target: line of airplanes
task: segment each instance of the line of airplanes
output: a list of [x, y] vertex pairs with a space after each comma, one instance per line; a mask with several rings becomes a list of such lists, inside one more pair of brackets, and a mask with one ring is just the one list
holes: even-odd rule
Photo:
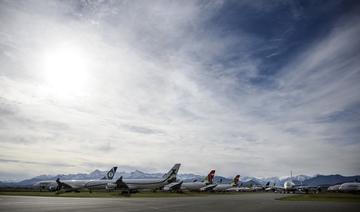
[[103, 189], [108, 190], [118, 190], [124, 193], [130, 194], [131, 193], [135, 193], [141, 190], [153, 190], [153, 191], [161, 189], [165, 191], [227, 191], [232, 188], [238, 186], [240, 175], [236, 175], [232, 183], [228, 184], [215, 184], [213, 181], [215, 174], [215, 170], [211, 170], [207, 176], [203, 181], [197, 181], [189, 182], [177, 181], [176, 177], [181, 164], [175, 164], [162, 178], [154, 179], [123, 179], [122, 175], [119, 179], [113, 179], [117, 169], [117, 167], [113, 167], [105, 176], [100, 179], [84, 180], [62, 180], [59, 178], [55, 180], [40, 181], [34, 184], [34, 188], [38, 188], [42, 191], [45, 190], [49, 191], [66, 192], [80, 192], [80, 190], [86, 189], [90, 191]]
[[[215, 176], [215, 170], [210, 171], [203, 181], [184, 182], [176, 179], [181, 164], [177, 163], [169, 171], [160, 178], [148, 179], [123, 179], [122, 175], [119, 179], [113, 179], [116, 173], [117, 167], [114, 167], [106, 173], [106, 175], [100, 179], [84, 180], [62, 180], [58, 178], [55, 180], [40, 181], [34, 184], [34, 188], [39, 188], [40, 190], [55, 191], [59, 193], [64, 192], [79, 192], [82, 190], [86, 189], [91, 192], [94, 190], [117, 190], [124, 194], [136, 193], [142, 190], [150, 190], [154, 191], [158, 190], [179, 192], [184, 191], [214, 191], [218, 192], [235, 191], [245, 191], [249, 188], [239, 187], [240, 174], [235, 176], [231, 183], [214, 183], [213, 180]], [[313, 192], [317, 191], [318, 187], [299, 186], [295, 185], [291, 180], [285, 182], [283, 187], [275, 186], [270, 186], [270, 182], [267, 183], [265, 187], [254, 188], [253, 191], [257, 190], [261, 190], [287, 193], [299, 191], [304, 192]]]

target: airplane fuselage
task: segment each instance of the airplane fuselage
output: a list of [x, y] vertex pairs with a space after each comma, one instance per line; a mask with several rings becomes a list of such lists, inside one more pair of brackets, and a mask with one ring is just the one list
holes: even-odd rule
[[181, 186], [181, 190], [196, 191], [200, 191], [200, 189], [208, 185], [204, 182], [186, 182], [188, 183], [183, 183]]
[[[116, 181], [114, 180], [64, 180], [60, 182], [62, 182], [72, 187], [71, 188], [67, 190], [74, 190], [87, 189], [91, 190], [104, 189], [115, 189], [116, 187]], [[127, 184], [127, 185], [131, 191], [136, 190], [148, 189], [152, 190], [159, 189], [168, 184], [168, 179], [164, 179], [160, 178], [162, 179], [124, 179], [123, 182]], [[54, 181], [50, 183], [56, 186], [56, 182]]]
[[216, 187], [213, 188], [213, 191], [226, 191], [234, 186], [230, 185], [231, 184], [217, 184]]

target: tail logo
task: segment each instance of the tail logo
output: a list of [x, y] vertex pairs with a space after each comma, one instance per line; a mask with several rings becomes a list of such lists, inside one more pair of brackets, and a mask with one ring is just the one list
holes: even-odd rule
[[106, 177], [103, 178], [106, 179], [111, 179], [109, 180], [113, 179], [114, 176], [116, 172], [117, 168], [118, 167], [113, 167], [108, 173], [107, 171]]
[[108, 178], [113, 178], [114, 174], [112, 169], [109, 173], [108, 171]]

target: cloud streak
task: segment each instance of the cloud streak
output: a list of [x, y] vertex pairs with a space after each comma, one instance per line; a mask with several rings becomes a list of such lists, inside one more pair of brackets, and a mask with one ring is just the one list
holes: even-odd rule
[[[219, 174], [228, 176], [236, 174], [261, 176], [286, 175], [291, 170], [306, 174], [327, 173], [358, 174], [359, 128], [359, 77], [359, 17], [355, 15], [343, 15], [332, 24], [327, 34], [310, 43], [288, 58], [274, 74], [264, 74], [264, 67], [274, 67], [266, 56], [260, 56], [256, 51], [274, 48], [261, 36], [245, 29], [228, 26], [228, 32], [213, 20], [227, 6], [228, 2], [216, 1], [209, 3], [198, 1], [182, 3], [174, 1], [136, 2], [68, 2], [55, 1], [45, 4], [29, 4], [25, 2], [18, 6], [11, 2], [1, 2], [0, 61], [2, 68], [0, 73], [0, 143], [3, 159], [0, 163], [0, 167], [15, 173], [21, 169], [18, 163], [9, 163], [5, 161], [35, 161], [26, 171], [34, 175], [50, 170], [44, 161], [55, 161], [74, 165], [67, 168], [53, 169], [51, 174], [94, 170], [94, 164], [153, 168], [157, 171], [165, 170], [174, 163], [183, 162], [183, 172], [205, 173], [209, 169], [216, 168]], [[63, 43], [82, 49], [88, 62], [84, 86], [57, 90], [48, 85], [41, 66], [44, 52], [50, 52]], [[250, 7], [266, 13], [275, 9], [260, 1]], [[283, 55], [275, 50], [271, 58]], [[298, 22], [303, 16], [297, 13], [294, 17]], [[282, 42], [282, 46], [293, 45]]]

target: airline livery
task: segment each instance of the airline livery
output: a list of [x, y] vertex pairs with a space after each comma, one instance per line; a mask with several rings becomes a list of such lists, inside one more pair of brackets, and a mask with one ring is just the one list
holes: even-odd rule
[[236, 189], [238, 186], [239, 181], [240, 177], [240, 175], [236, 175], [233, 180], [230, 184], [218, 184], [211, 190], [216, 191], [222, 192], [229, 191], [236, 191]]
[[103, 180], [66, 180], [62, 181], [59, 179], [56, 180], [57, 184], [56, 190], [58, 191], [62, 190], [66, 192], [73, 191], [78, 191], [81, 189], [87, 189], [90, 191], [98, 189], [117, 190], [121, 191], [125, 193], [130, 193], [137, 192], [144, 189], [155, 190], [160, 189], [166, 185], [175, 181], [176, 181], [176, 177], [181, 164], [175, 164], [171, 170], [161, 178], [157, 179], [125, 179], [121, 176], [118, 180], [111, 180], [107, 179]]
[[196, 181], [192, 182], [182, 182], [184, 181], [176, 182], [172, 183], [164, 187], [164, 190], [167, 191], [185, 191], [183, 190], [192, 191], [206, 191], [210, 190], [216, 186], [216, 184], [213, 184], [213, 179], [215, 175], [215, 170], [211, 170], [210, 172], [204, 180], [200, 182]]
[[[58, 184], [59, 179], [55, 180], [40, 181], [34, 184], [33, 187], [41, 189], [39, 190], [41, 191], [46, 190], [50, 191], [54, 191], [59, 190], [59, 182]], [[99, 180], [112, 180], [116, 172], [117, 168], [118, 167], [113, 167], [112, 169], [108, 171], [106, 175], [102, 178]]]

